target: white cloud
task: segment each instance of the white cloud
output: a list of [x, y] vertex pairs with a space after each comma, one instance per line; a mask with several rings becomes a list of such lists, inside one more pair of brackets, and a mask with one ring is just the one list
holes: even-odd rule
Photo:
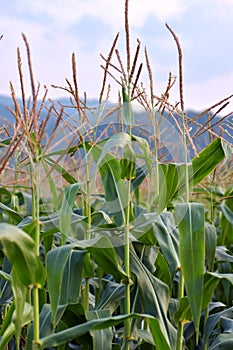
[[200, 0], [189, 0], [189, 5], [193, 7], [196, 5], [200, 5], [200, 9], [202, 10], [202, 15], [207, 19], [213, 19], [216, 25], [218, 23], [224, 25], [226, 20], [227, 21], [231, 21], [233, 14], [233, 0], [204, 0], [206, 1]]
[[[34, 2], [28, 0], [24, 0], [22, 8], [26, 9], [33, 14], [48, 15], [55, 21], [59, 22], [65, 27], [79, 20], [85, 15], [89, 15], [100, 18], [104, 22], [112, 25], [115, 29], [119, 30], [122, 26], [124, 22], [124, 5], [125, 1], [121, 0], [65, 0], [56, 0], [49, 2], [46, 0], [38, 0]], [[132, 1], [129, 1], [129, 13], [131, 26], [141, 26], [145, 23], [146, 19], [149, 15], [153, 15], [164, 21], [181, 15], [185, 10], [184, 0], [165, 0], [161, 1], [149, 0], [136, 0]]]
[[[201, 84], [200, 83], [190, 84], [185, 84], [184, 90], [185, 100], [186, 107], [191, 108], [198, 110], [204, 110], [209, 107], [213, 105], [223, 99], [233, 94], [233, 88], [232, 84], [233, 78], [233, 70], [231, 73], [210, 79]], [[223, 115], [229, 113], [233, 111], [233, 99], [231, 99], [229, 105], [220, 113]]]
[[[80, 84], [80, 92], [87, 91], [89, 96], [97, 96], [99, 91], [103, 73], [99, 66], [102, 62], [99, 58], [99, 52], [107, 55], [113, 39], [114, 33], [124, 29], [124, 0], [55, 0], [51, 1], [43, 0], [32, 1], [22, 0], [19, 5], [15, 0], [17, 7], [12, 13], [18, 13], [18, 19], [11, 19], [0, 15], [0, 34], [4, 33], [4, 40], [0, 43], [1, 57], [1, 70], [0, 93], [9, 93], [9, 80], [18, 81], [17, 72], [16, 46], [20, 46], [24, 60], [25, 76], [27, 72], [24, 44], [20, 36], [21, 31], [26, 33], [30, 43], [36, 80], [40, 81], [42, 86], [51, 84], [64, 85], [64, 78], [72, 76], [70, 58], [73, 51], [77, 54], [79, 80]], [[199, 48], [203, 53], [201, 45], [193, 47], [194, 39], [200, 43], [202, 38], [211, 55], [215, 49], [211, 40], [205, 41], [211, 38], [211, 34], [204, 34], [211, 28], [203, 28], [204, 36], [201, 27], [188, 29], [187, 22], [190, 18], [198, 18], [199, 9], [203, 9], [202, 15], [211, 16], [211, 23], [220, 23], [218, 12], [229, 18], [233, 15], [233, 0], [192, 0], [188, 1], [182, 0], [129, 0], [130, 26], [133, 26], [132, 37], [136, 35], [140, 38], [141, 26], [146, 25], [146, 21], [150, 16], [153, 27], [153, 16], [159, 20], [152, 35], [148, 35], [150, 28], [144, 31], [144, 37], [142, 41], [142, 45], [146, 44], [151, 59], [152, 67], [155, 77], [155, 84], [156, 94], [163, 92], [169, 70], [176, 75], [177, 71], [177, 50], [169, 32], [166, 36], [160, 35], [158, 27], [167, 20], [177, 32], [184, 51], [185, 73], [191, 67], [196, 56], [192, 54], [192, 50]], [[185, 84], [185, 107], [191, 106], [197, 109], [202, 109], [212, 104], [222, 97], [231, 93], [233, 77], [233, 73], [231, 74], [209, 80], [201, 85], [198, 82], [202, 73], [197, 71], [197, 84]], [[112, 30], [106, 33], [91, 53], [86, 51], [83, 43], [84, 39], [88, 42], [89, 33], [85, 36], [84, 28], [80, 23], [76, 35], [69, 35], [71, 30], [70, 25], [74, 25], [86, 16], [93, 16], [98, 20], [94, 23], [102, 22], [111, 26]], [[51, 91], [51, 96], [62, 95], [61, 91]], [[218, 74], [219, 67], [212, 69], [211, 74]], [[174, 93], [174, 100], [179, 100], [176, 87]], [[124, 40], [121, 36], [119, 46], [124, 45]], [[110, 79], [117, 91], [118, 86]], [[230, 56], [228, 54], [224, 67]], [[210, 72], [210, 66], [205, 65]], [[118, 96], [116, 91], [112, 96]], [[191, 69], [190, 76], [194, 75]], [[167, 30], [163, 27], [164, 33]]]

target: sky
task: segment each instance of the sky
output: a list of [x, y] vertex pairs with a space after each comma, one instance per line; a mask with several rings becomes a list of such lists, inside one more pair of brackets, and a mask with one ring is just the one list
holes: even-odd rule
[[[49, 98], [69, 97], [64, 91], [52, 88], [52, 84], [66, 86], [65, 77], [72, 81], [71, 58], [72, 52], [76, 54], [80, 96], [85, 92], [89, 98], [99, 97], [103, 76], [103, 70], [100, 66], [105, 62], [100, 58], [100, 53], [107, 57], [115, 36], [120, 31], [120, 35], [117, 47], [121, 53], [122, 59], [125, 65], [124, 0], [12, 0], [2, 1], [0, 16], [0, 35], [3, 34], [3, 38], [0, 42], [0, 55], [1, 59], [0, 72], [0, 94], [10, 95], [9, 82], [13, 82], [18, 95], [20, 91], [17, 63], [17, 47], [19, 47], [22, 58], [25, 83], [29, 95], [30, 90], [25, 49], [21, 34], [25, 34], [30, 44], [35, 80], [40, 82], [42, 89], [45, 84], [49, 89]], [[169, 70], [174, 76], [178, 76], [178, 63], [177, 50], [174, 40], [164, 24], [168, 23], [177, 35], [183, 51], [184, 89], [184, 101], [185, 107], [201, 111], [233, 93], [233, 44], [232, 40], [233, 30], [233, 0], [129, 0], [129, 13], [130, 35], [132, 56], [135, 50], [138, 38], [141, 42], [142, 51], [140, 57], [141, 61], [145, 62], [144, 50], [146, 46], [149, 56], [153, 73], [154, 87], [154, 93], [159, 96], [163, 93], [166, 86]], [[119, 85], [109, 76], [108, 81], [111, 85], [110, 100], [116, 101]], [[144, 62], [142, 77], [145, 87], [149, 82], [145, 63]], [[175, 102], [179, 100], [178, 84], [175, 85], [171, 97]], [[229, 106], [224, 110], [226, 114], [233, 111], [233, 99]]]

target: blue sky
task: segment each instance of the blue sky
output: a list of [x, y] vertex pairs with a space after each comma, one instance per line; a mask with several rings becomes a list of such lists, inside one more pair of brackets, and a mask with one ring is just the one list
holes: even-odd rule
[[[52, 98], [65, 95], [63, 92], [50, 88], [51, 83], [64, 86], [66, 77], [71, 79], [71, 55], [74, 51], [77, 58], [80, 94], [86, 91], [88, 97], [98, 97], [102, 82], [103, 72], [100, 66], [103, 62], [100, 57], [100, 53], [107, 56], [116, 33], [120, 32], [118, 47], [120, 51], [124, 52], [124, 0], [13, 0], [2, 2], [0, 17], [0, 33], [5, 36], [0, 43], [1, 65], [0, 94], [9, 94], [9, 81], [13, 82], [18, 93], [20, 93], [17, 69], [17, 61], [16, 48], [20, 48], [22, 56], [26, 82], [28, 86], [25, 51], [21, 34], [25, 33], [30, 44], [34, 69], [35, 79], [43, 85], [49, 86], [49, 95]], [[155, 93], [160, 96], [164, 91], [169, 71], [174, 75], [178, 74], [177, 50], [174, 41], [165, 26], [166, 21], [178, 36], [183, 49], [184, 63], [184, 95], [186, 108], [201, 110], [213, 104], [219, 100], [233, 93], [233, 45], [232, 41], [233, 27], [233, 0], [129, 0], [129, 7], [132, 51], [135, 49], [137, 37], [141, 40], [142, 50], [146, 45], [150, 58], [153, 72]], [[117, 85], [110, 77], [108, 82], [112, 85], [111, 100], [117, 100]], [[178, 84], [173, 90], [171, 98], [174, 102], [179, 100]], [[142, 80], [147, 81], [147, 75], [144, 64]], [[233, 101], [226, 111], [230, 113], [233, 109]], [[140, 59], [144, 60], [143, 53]]]

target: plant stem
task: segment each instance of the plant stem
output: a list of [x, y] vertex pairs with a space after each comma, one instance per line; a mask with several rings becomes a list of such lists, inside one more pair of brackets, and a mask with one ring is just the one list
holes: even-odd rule
[[158, 127], [157, 116], [157, 112], [155, 113], [154, 107], [152, 101], [152, 119], [154, 131], [154, 146], [155, 164], [155, 179], [156, 183], [155, 188], [155, 200], [157, 203], [159, 196], [160, 191], [159, 174], [159, 170], [158, 151]]
[[[176, 350], [182, 350], [183, 336], [183, 322], [179, 320], [177, 332], [177, 337]], [[179, 292], [178, 299], [179, 297], [179, 302], [180, 304], [182, 297], [183, 299], [184, 293], [184, 280], [182, 271], [180, 268], [179, 290], [178, 294]]]
[[[129, 232], [130, 212], [130, 192], [131, 182], [132, 181], [128, 180], [128, 184], [127, 193], [128, 203], [126, 211], [125, 233], [125, 269], [127, 277], [128, 280], [126, 281], [125, 290], [125, 310], [126, 316], [130, 314], [131, 305], [130, 294], [130, 247]], [[130, 346], [129, 337], [130, 339], [130, 329], [131, 323], [129, 318], [125, 322], [125, 342], [126, 340], [125, 346], [125, 350], [129, 350]]]
[[33, 292], [33, 299], [34, 317], [34, 348], [35, 350], [38, 346], [40, 336], [39, 335], [39, 327], [40, 329], [39, 322], [39, 289], [36, 287], [34, 287]]
[[185, 169], [185, 200], [188, 204], [189, 200], [189, 168], [187, 152], [187, 144], [186, 129], [185, 114], [183, 110], [182, 112], [182, 122], [183, 140], [183, 150]]
[[[39, 204], [40, 199], [39, 176], [39, 156], [37, 151], [36, 151], [34, 164], [31, 164], [31, 177], [33, 193], [33, 221], [36, 222], [36, 230], [34, 240], [35, 238], [35, 253], [39, 258], [40, 238], [40, 223], [39, 219], [40, 213], [40, 202]], [[34, 324], [34, 339], [35, 349], [38, 348], [39, 338], [40, 338], [39, 333], [40, 326], [39, 323], [39, 290], [38, 286], [34, 286], [33, 292], [33, 296]]]
[[[203, 325], [204, 331], [203, 339], [205, 342], [206, 335], [205, 328], [207, 320], [208, 320], [209, 314], [208, 305], [205, 310], [204, 317], [204, 327]], [[203, 350], [207, 350], [208, 348], [208, 342], [206, 342], [205, 346], [204, 344]]]
[[[90, 177], [90, 160], [88, 160], [88, 153], [86, 147], [85, 142], [83, 142], [83, 146], [85, 155], [86, 163], [86, 172], [85, 170], [86, 178], [86, 191], [85, 210], [85, 214], [87, 217], [87, 229], [85, 233], [85, 240], [87, 240], [91, 239], [91, 198]], [[87, 276], [85, 279], [84, 304], [84, 308], [87, 312], [89, 309], [89, 279]], [[90, 253], [87, 253], [87, 260], [91, 259], [90, 258]]]
[[183, 322], [179, 322], [178, 324], [177, 335], [177, 339], [176, 350], [182, 350], [183, 336]]

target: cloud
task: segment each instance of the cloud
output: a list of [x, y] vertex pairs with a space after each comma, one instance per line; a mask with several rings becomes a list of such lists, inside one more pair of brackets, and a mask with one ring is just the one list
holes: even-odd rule
[[[122, 26], [124, 21], [124, 1], [102, 0], [66, 0], [66, 3], [62, 0], [56, 0], [49, 2], [46, 0], [38, 0], [34, 2], [27, 0], [23, 0], [21, 8], [23, 9], [22, 13], [26, 11], [27, 12], [39, 16], [47, 16], [55, 22], [59, 22], [62, 26], [64, 28], [82, 19], [86, 15], [88, 15], [99, 18], [104, 22], [111, 25], [115, 30], [119, 30]], [[185, 9], [184, 0], [165, 0], [157, 2], [153, 0], [134, 0], [132, 4], [129, 1], [129, 13], [131, 25], [138, 27], [143, 25], [149, 15], [153, 15], [160, 19], [165, 20], [179, 16], [184, 12]]]
[[[0, 92], [5, 92], [9, 84], [9, 80], [16, 80], [17, 66], [16, 47], [20, 45], [25, 69], [26, 61], [25, 50], [20, 33], [25, 32], [30, 43], [36, 80], [48, 85], [53, 84], [64, 85], [65, 77], [71, 77], [71, 53], [75, 52], [77, 56], [80, 91], [86, 90], [89, 96], [97, 96], [100, 89], [103, 72], [99, 66], [103, 62], [99, 57], [100, 52], [107, 56], [115, 34], [119, 31], [124, 32], [124, 0], [55, 0], [51, 1], [43, 0], [32, 1], [26, 0], [11, 0], [11, 8], [6, 1], [2, 7], [0, 18], [0, 34], [4, 33], [4, 40], [0, 43], [1, 55], [1, 69]], [[188, 97], [187, 105], [196, 99], [197, 103], [206, 99], [211, 93], [215, 94], [211, 85], [216, 87], [219, 96], [221, 91], [231, 91], [230, 80], [226, 78], [231, 76], [231, 49], [228, 36], [232, 28], [233, 6], [233, 0], [189, 0], [129, 0], [129, 11], [132, 45], [132, 51], [134, 51], [137, 37], [142, 41], [142, 47], [146, 44], [150, 57], [151, 63], [155, 78], [156, 93], [159, 94], [161, 85], [163, 90], [170, 70], [174, 75], [178, 75], [177, 49], [173, 39], [163, 24], [167, 21], [178, 35], [183, 48], [184, 64], [184, 78], [194, 95], [192, 99]], [[117, 46], [123, 53], [123, 62], [125, 47], [124, 36], [122, 32]], [[62, 95], [61, 91], [52, 91], [53, 95]], [[220, 85], [220, 74], [224, 77]], [[144, 64], [145, 77], [147, 78], [147, 72]], [[227, 82], [224, 87], [224, 78]], [[209, 90], [204, 92], [204, 87]], [[110, 82], [114, 83], [110, 77]]]
[[[199, 83], [189, 83], [185, 84], [184, 94], [185, 98], [185, 103], [187, 107], [196, 109], [197, 110], [204, 110], [209, 107], [213, 105], [223, 99], [229, 96], [233, 93], [232, 88], [233, 74], [233, 70], [227, 74], [217, 77], [212, 78], [207, 80], [201, 84]], [[233, 99], [231, 99], [229, 105], [220, 113], [223, 115], [229, 113], [233, 111]]]

